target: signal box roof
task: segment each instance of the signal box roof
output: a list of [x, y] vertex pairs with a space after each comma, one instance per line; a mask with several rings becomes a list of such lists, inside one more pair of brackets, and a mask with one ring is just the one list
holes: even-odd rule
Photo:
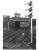
[[9, 20], [16, 21], [31, 21], [31, 18], [26, 18], [18, 17], [14, 17]]

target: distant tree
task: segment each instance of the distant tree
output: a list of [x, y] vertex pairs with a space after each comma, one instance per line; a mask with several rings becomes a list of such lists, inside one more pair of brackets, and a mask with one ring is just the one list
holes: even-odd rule
[[24, 4], [27, 5], [32, 6], [32, 1], [28, 2], [30, 3]]
[[30, 6], [32, 6], [32, 1], [31, 1], [27, 4]]
[[29, 15], [30, 19], [32, 17], [32, 13], [30, 13]]

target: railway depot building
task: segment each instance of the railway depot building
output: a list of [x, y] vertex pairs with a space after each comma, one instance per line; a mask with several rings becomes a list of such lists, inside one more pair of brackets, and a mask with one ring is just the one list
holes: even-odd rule
[[[3, 20], [3, 48], [7, 48], [7, 49], [28, 49], [29, 48], [29, 49], [32, 49], [30, 46], [27, 46], [29, 43], [31, 43], [31, 18], [23, 18], [23, 17], [19, 17], [20, 14], [18, 14], [18, 17], [17, 14], [15, 14], [16, 16], [15, 17], [9, 18], [7, 20]], [[7, 23], [6, 25], [5, 23]], [[4, 21], [6, 21], [4, 22]], [[4, 19], [4, 18], [3, 18]], [[6, 18], [5, 19], [6, 19]]]
[[9, 20], [13, 22], [11, 23], [14, 23], [14, 27], [17, 28], [25, 28], [29, 27], [30, 23], [31, 23], [31, 19], [29, 18], [24, 18], [18, 17], [14, 17], [11, 19]]

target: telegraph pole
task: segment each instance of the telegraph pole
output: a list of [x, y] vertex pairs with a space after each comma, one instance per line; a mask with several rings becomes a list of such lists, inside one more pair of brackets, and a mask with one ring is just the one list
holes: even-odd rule
[[32, 42], [32, 35], [33, 37], [32, 32], [32, 17], [31, 20], [31, 44]]
[[29, 11], [30, 13], [31, 14], [25, 16], [29, 16], [27, 17], [31, 18], [30, 21], [31, 19], [31, 43], [32, 43], [32, 1], [30, 1], [30, 2], [26, 4], [26, 3], [24, 4], [30, 6], [30, 8], [29, 9], [25, 9], [25, 11]]

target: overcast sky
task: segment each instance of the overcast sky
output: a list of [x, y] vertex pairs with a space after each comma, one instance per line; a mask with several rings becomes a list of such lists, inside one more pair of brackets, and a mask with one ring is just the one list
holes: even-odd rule
[[0, 7], [1, 5], [0, 10], [0, 11], [2, 15], [10, 15], [11, 17], [14, 16], [15, 11], [16, 12], [21, 14], [21, 17], [25, 17], [24, 16], [29, 14], [29, 12], [27, 11], [25, 11], [25, 9], [29, 9], [29, 6], [27, 4], [25, 7], [25, 3], [29, 3], [30, 0], [2, 0], [0, 3], [1, 3]]
[[[30, 3], [28, 2], [32, 0], [4, 0], [0, 0], [0, 13], [2, 16], [5, 15], [10, 15], [10, 17], [14, 16], [15, 11], [16, 12], [21, 14], [21, 17], [25, 17], [25, 15], [29, 15], [30, 12], [29, 11], [25, 11], [25, 9], [29, 9], [29, 6], [24, 4], [26, 3]], [[38, 4], [36, 0], [33, 0], [32, 1], [33, 5], [32, 8], [33, 6], [33, 11], [32, 15], [33, 13], [33, 18], [37, 18], [37, 14], [38, 16], [39, 14], [37, 10], [39, 9], [38, 6], [37, 8]]]

